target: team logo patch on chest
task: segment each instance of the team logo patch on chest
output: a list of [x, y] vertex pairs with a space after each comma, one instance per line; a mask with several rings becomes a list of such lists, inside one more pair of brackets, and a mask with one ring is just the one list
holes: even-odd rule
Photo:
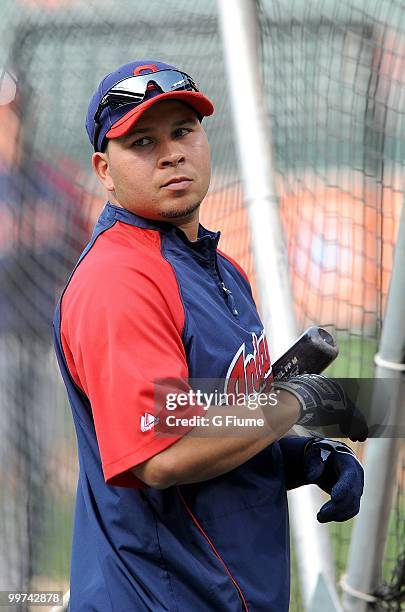
[[271, 374], [272, 370], [267, 341], [264, 329], [259, 338], [252, 332], [252, 342], [253, 352], [247, 353], [246, 343], [242, 344], [237, 351], [230, 365], [226, 376], [225, 387], [225, 393], [244, 394], [250, 394], [262, 391], [266, 386], [268, 380], [271, 380]]

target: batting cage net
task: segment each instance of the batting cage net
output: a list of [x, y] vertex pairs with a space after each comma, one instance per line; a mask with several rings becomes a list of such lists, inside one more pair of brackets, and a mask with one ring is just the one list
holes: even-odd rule
[[[215, 115], [202, 121], [212, 147], [212, 185], [202, 209], [202, 224], [222, 231], [221, 248], [243, 265], [256, 291], [261, 279], [255, 275], [248, 218], [237, 161], [216, 2], [208, 0], [194, 4], [188, 0], [70, 0], [3, 0], [0, 49], [4, 67], [0, 75], [0, 488], [0, 589], [68, 589], [70, 548], [77, 470], [76, 440], [72, 420], [52, 349], [51, 322], [54, 305], [105, 202], [90, 167], [91, 149], [83, 126], [89, 98], [103, 75], [131, 59], [156, 58], [179, 67], [192, 76], [215, 105]], [[334, 375], [365, 377], [374, 375], [373, 357], [377, 348], [404, 193], [405, 119], [405, 3], [398, 0], [313, 0], [261, 0], [257, 2], [261, 39], [261, 70], [265, 88], [281, 216], [286, 235], [296, 313], [302, 330], [314, 322], [327, 328], [337, 337], [341, 354], [332, 370]], [[384, 583], [380, 587], [381, 605], [399, 609], [404, 568], [404, 466], [403, 454], [397, 470], [388, 543], [384, 561]], [[338, 578], [345, 569], [352, 522], [331, 527]], [[298, 579], [293, 571], [292, 612], [301, 610]]]

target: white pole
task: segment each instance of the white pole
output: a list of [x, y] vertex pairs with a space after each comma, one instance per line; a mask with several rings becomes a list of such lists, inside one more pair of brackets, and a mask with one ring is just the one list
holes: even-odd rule
[[[248, 210], [260, 299], [261, 313], [266, 328], [273, 358], [281, 355], [298, 336], [289, 276], [287, 251], [279, 213], [273, 166], [270, 127], [267, 120], [266, 105], [260, 68], [260, 42], [255, 0], [217, 0], [220, 29], [223, 43], [235, 136], [244, 190], [244, 200]], [[328, 527], [316, 522], [316, 514], [323, 502], [319, 491], [306, 486], [290, 495], [289, 504], [302, 589], [305, 605], [307, 610], [321, 574], [325, 578], [324, 582], [334, 590], [335, 582]]]
[[373, 601], [372, 591], [377, 587], [381, 577], [381, 570], [387, 533], [397, 466], [400, 438], [404, 429], [405, 401], [404, 387], [405, 363], [404, 349], [405, 343], [405, 320], [403, 311], [405, 300], [405, 206], [404, 204], [397, 239], [392, 274], [378, 353], [375, 357], [376, 369], [375, 374], [376, 378], [392, 379], [390, 390], [391, 397], [384, 398], [389, 415], [387, 424], [388, 432], [379, 439], [372, 439], [368, 442], [365, 463], [365, 488], [360, 512], [354, 525], [349, 555], [347, 577], [341, 582], [345, 591], [344, 606], [345, 612], [365, 612]]
[[230, 94], [233, 121], [244, 191], [244, 201], [249, 213], [256, 270], [260, 280], [259, 289], [261, 309], [273, 352], [282, 354], [296, 338], [296, 323], [291, 300], [291, 291], [287, 263], [287, 252], [278, 209], [278, 198], [275, 185], [270, 135], [260, 70], [259, 38], [255, 0], [217, 0]]

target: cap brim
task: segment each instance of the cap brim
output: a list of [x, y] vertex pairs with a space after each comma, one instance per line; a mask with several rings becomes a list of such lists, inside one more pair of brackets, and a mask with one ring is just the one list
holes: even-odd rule
[[214, 111], [214, 107], [210, 100], [201, 93], [188, 91], [176, 91], [163, 93], [148, 100], [131, 110], [115, 123], [106, 134], [107, 138], [112, 139], [117, 138], [127, 133], [135, 124], [140, 117], [145, 111], [156, 103], [166, 99], [172, 99], [182, 101], [193, 107], [199, 115], [206, 116], [212, 115]]

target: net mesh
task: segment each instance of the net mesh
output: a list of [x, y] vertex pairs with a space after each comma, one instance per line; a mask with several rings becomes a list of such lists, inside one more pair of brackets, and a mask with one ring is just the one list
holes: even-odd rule
[[265, 83], [278, 173], [282, 215], [287, 236], [297, 314], [303, 326], [315, 321], [329, 325], [338, 336], [344, 360], [339, 360], [339, 375], [363, 376], [372, 375], [372, 359], [377, 343], [392, 264], [392, 257], [403, 197], [404, 109], [404, 33], [397, 26], [402, 23], [404, 7], [395, 2], [316, 2], [310, 3], [282, 2], [261, 2], [261, 16]]
[[[220, 248], [235, 258], [247, 272], [257, 293], [247, 211], [239, 178], [228, 97], [225, 92], [225, 69], [214, 0], [206, 0], [195, 6], [187, 0], [165, 0], [165, 11], [160, 0], [120, 1], [119, 6], [111, 0], [25, 0], [3, 0], [0, 51], [8, 70], [0, 75], [0, 277], [0, 423], [2, 460], [0, 464], [0, 588], [68, 588], [70, 542], [77, 469], [76, 444], [70, 413], [52, 352], [50, 325], [53, 307], [105, 201], [91, 171], [89, 145], [83, 124], [89, 98], [103, 74], [134, 58], [158, 58], [178, 66], [195, 77], [215, 106], [215, 116], [203, 121], [211, 146], [213, 171], [210, 191], [202, 208], [202, 224], [222, 231]], [[287, 242], [297, 316], [301, 329], [314, 322], [326, 326], [338, 337], [342, 355], [332, 373], [341, 376], [371, 376], [391, 270], [393, 250], [403, 196], [404, 122], [404, 31], [397, 25], [404, 23], [404, 6], [398, 1], [267, 1], [258, 2], [263, 61], [261, 65], [276, 163], [275, 172]], [[399, 517], [403, 513], [404, 471], [401, 463], [398, 474], [385, 575], [388, 581], [398, 557]], [[351, 524], [332, 528], [338, 574], [345, 568]], [[293, 572], [292, 612], [301, 610], [298, 580]], [[18, 77], [18, 96], [9, 104], [15, 78]]]
[[[377, 348], [392, 268], [393, 254], [404, 195], [404, 169], [405, 125], [404, 118], [405, 52], [404, 3], [395, 1], [305, 2], [261, 0], [259, 6], [263, 59], [262, 70], [272, 136], [281, 215], [287, 239], [290, 268], [297, 317], [302, 329], [317, 322], [328, 328], [338, 340], [341, 355], [328, 372], [336, 376], [361, 377], [373, 376], [373, 358]], [[374, 608], [399, 610], [404, 597], [401, 587], [401, 562], [405, 548], [403, 521], [404, 505], [404, 465], [400, 455], [394, 488], [394, 502], [383, 566], [384, 587], [378, 591], [382, 598]], [[352, 522], [330, 526], [337, 577], [345, 572]], [[362, 457], [362, 448], [355, 450]]]

